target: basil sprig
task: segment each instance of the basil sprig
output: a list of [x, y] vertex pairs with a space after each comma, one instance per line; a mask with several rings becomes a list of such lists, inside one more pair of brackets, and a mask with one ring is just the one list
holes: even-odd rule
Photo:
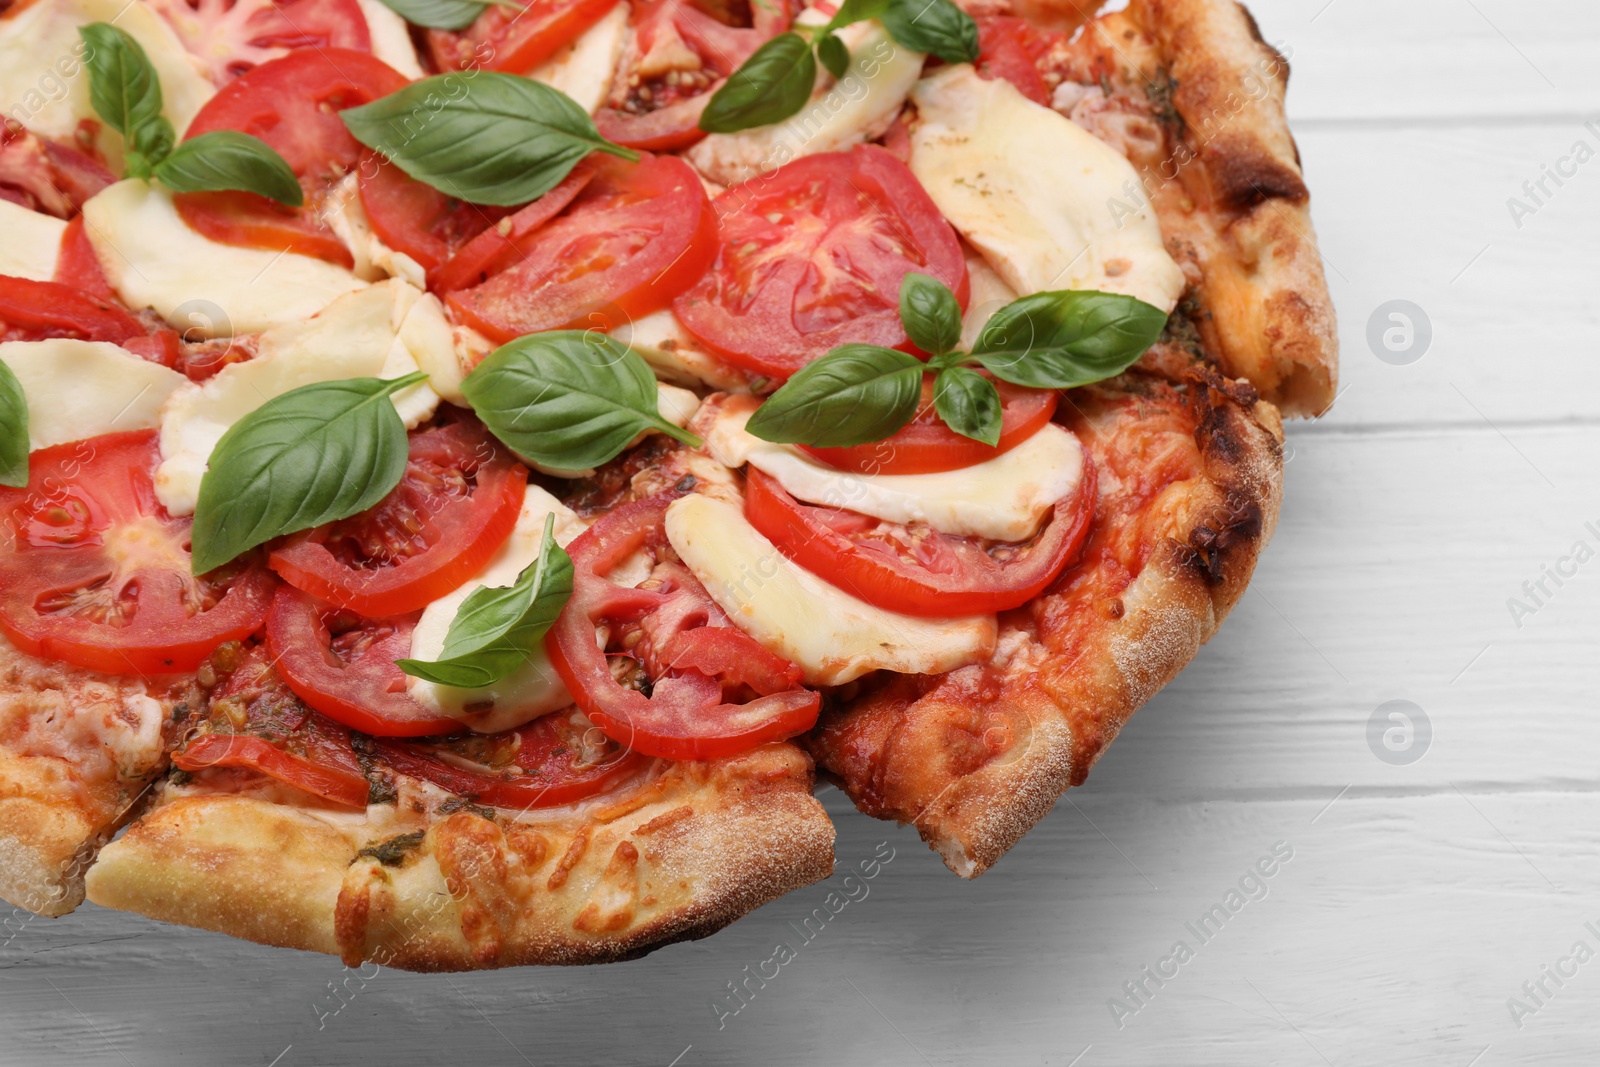
[[28, 458], [29, 454], [29, 415], [24, 393], [19, 381], [8, 365], [0, 360], [0, 486], [25, 487], [29, 480]]
[[275, 397], [228, 428], [213, 451], [200, 486], [191, 535], [192, 570], [204, 574], [270, 539], [355, 515], [377, 504], [400, 482], [408, 457], [406, 428], [389, 397], [427, 378], [420, 370], [396, 379], [357, 378], [306, 385]]
[[426, 28], [448, 30], [461, 30], [476, 21], [490, 4], [475, 0], [381, 0], [385, 5], [412, 24]]
[[78, 28], [86, 48], [91, 104], [102, 120], [125, 138], [125, 177], [156, 180], [177, 192], [237, 190], [255, 193], [294, 207], [303, 203], [303, 192], [292, 169], [277, 152], [260, 139], [231, 130], [206, 133], [177, 144], [172, 124], [162, 115], [163, 97], [158, 75], [138, 41], [121, 29], [99, 21]]
[[916, 416], [924, 373], [933, 372], [934, 411], [956, 433], [995, 446], [1002, 427], [1002, 405], [994, 383], [967, 365], [975, 363], [1001, 381], [1040, 389], [1069, 389], [1110, 378], [1129, 368], [1159, 338], [1168, 317], [1162, 310], [1130, 296], [1089, 290], [1048, 291], [1020, 298], [995, 313], [969, 353], [958, 350], [961, 326], [959, 305], [948, 289], [931, 277], [909, 272], [902, 281], [899, 312], [908, 337], [931, 356], [926, 364], [900, 351], [859, 344], [841, 346], [803, 368], [762, 404], [746, 424], [750, 433], [769, 441], [827, 447], [847, 447], [886, 439]]
[[827, 24], [819, 27], [797, 26], [765, 43], [716, 90], [699, 120], [700, 129], [713, 133], [727, 133], [781, 122], [802, 110], [814, 89], [817, 58], [836, 79], [844, 77], [849, 67], [849, 52], [835, 32], [848, 24], [878, 18], [896, 43], [913, 51], [931, 54], [948, 63], [975, 62], [979, 53], [978, 31], [974, 19], [949, 0], [847, 0]]
[[598, 331], [548, 331], [521, 337], [492, 352], [463, 382], [462, 391], [481, 420], [497, 438], [526, 461], [551, 470], [578, 471], [596, 468], [621, 453], [641, 432], [658, 431], [696, 447], [701, 439], [660, 417], [655, 375], [640, 355]]
[[574, 570], [570, 556], [555, 542], [553, 513], [546, 517], [538, 556], [509, 587], [480, 587], [465, 598], [451, 624], [438, 660], [422, 661], [407, 658], [395, 661], [404, 673], [440, 684], [465, 688], [479, 688], [500, 681], [525, 662], [554, 623], [573, 590]]
[[602, 138], [589, 114], [566, 94], [532, 79], [498, 72], [472, 71], [427, 77], [376, 101], [338, 113], [354, 137], [414, 178], [460, 200], [483, 205], [514, 206], [536, 199], [557, 185], [592, 151], [605, 152], [632, 161], [640, 154]]

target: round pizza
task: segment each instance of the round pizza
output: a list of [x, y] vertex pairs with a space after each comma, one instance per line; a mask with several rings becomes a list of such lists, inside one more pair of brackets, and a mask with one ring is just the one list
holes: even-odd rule
[[0, 9], [0, 898], [47, 916], [90, 902], [252, 940], [424, 971], [618, 960], [707, 933], [833, 870], [833, 826], [812, 793], [821, 775], [869, 815], [911, 824], [958, 876], [982, 874], [1085, 775], [1125, 720], [1188, 663], [1241, 596], [1278, 517], [1283, 466], [1281, 414], [1316, 415], [1334, 398], [1337, 344], [1298, 157], [1282, 113], [1288, 63], [1233, 0], [1136, 0], [1101, 11], [1055, 0], [17, 0]]

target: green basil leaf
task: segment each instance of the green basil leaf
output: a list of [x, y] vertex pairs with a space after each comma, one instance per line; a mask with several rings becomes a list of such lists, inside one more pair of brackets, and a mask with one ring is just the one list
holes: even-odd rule
[[29, 476], [28, 462], [30, 438], [26, 399], [20, 383], [8, 365], [0, 360], [0, 486], [23, 487], [28, 484]]
[[502, 588], [480, 587], [465, 598], [451, 624], [438, 660], [433, 662], [404, 659], [396, 661], [404, 673], [440, 684], [465, 688], [479, 688], [500, 681], [525, 662], [554, 623], [573, 590], [574, 571], [570, 556], [557, 544], [554, 534], [554, 514], [547, 515], [537, 559], [522, 571], [512, 586]]
[[868, 19], [881, 18], [889, 0], [845, 0], [825, 28], [825, 32], [831, 32], [850, 24]]
[[91, 105], [102, 121], [122, 135], [126, 143], [125, 169], [131, 177], [148, 177], [150, 172], [172, 149], [175, 138], [171, 125], [162, 115], [163, 99], [158, 75], [138, 41], [121, 29], [102, 21], [79, 27], [79, 33], [86, 47], [85, 64], [88, 68]]
[[154, 175], [163, 184], [175, 192], [238, 190], [255, 193], [291, 206], [303, 204], [303, 191], [289, 164], [274, 150], [258, 138], [235, 131], [215, 131], [202, 134], [183, 142], [155, 167]]
[[758, 408], [745, 428], [756, 437], [779, 443], [801, 443], [819, 447], [846, 447], [881, 440], [893, 435], [917, 413], [925, 365], [910, 354], [866, 344], [849, 344], [838, 347], [800, 370]]
[[312, 384], [278, 395], [234, 424], [217, 443], [201, 482], [191, 535], [192, 569], [202, 574], [273, 538], [351, 516], [374, 506], [400, 482], [407, 462], [407, 432], [389, 396], [427, 378], [421, 371], [395, 379], [360, 378]]
[[978, 31], [974, 19], [949, 0], [888, 0], [887, 6], [879, 17], [896, 42], [911, 50], [931, 54], [948, 63], [976, 62], [979, 52]]
[[1107, 379], [1129, 368], [1160, 336], [1168, 317], [1162, 310], [1126, 295], [1084, 290], [1042, 292], [1024, 297], [1004, 307], [989, 320], [972, 353], [983, 367], [1004, 381], [1037, 388], [1067, 389]]
[[960, 344], [962, 324], [960, 307], [951, 291], [936, 279], [927, 275], [913, 272], [906, 274], [902, 280], [899, 297], [900, 318], [910, 340], [924, 351], [936, 356], [951, 352]]
[[514, 206], [534, 200], [560, 183], [587, 154], [597, 150], [635, 161], [639, 154], [601, 138], [590, 115], [567, 95], [532, 79], [498, 72], [470, 71], [428, 77], [368, 104], [338, 112], [354, 137], [399, 166], [406, 174], [456, 198], [475, 204]]
[[1002, 408], [997, 389], [991, 381], [974, 371], [963, 367], [951, 367], [940, 372], [934, 382], [934, 400], [936, 410], [945, 423], [957, 433], [993, 446], [998, 444], [1002, 426]]
[[843, 78], [849, 69], [850, 56], [848, 49], [840, 38], [830, 33], [822, 37], [817, 45], [817, 55], [822, 64], [835, 79]]
[[385, 5], [414, 25], [433, 29], [460, 30], [474, 22], [483, 12], [487, 5], [473, 0], [381, 0]]
[[520, 337], [492, 353], [466, 377], [461, 389], [480, 418], [495, 436], [530, 463], [567, 472], [594, 469], [618, 455], [643, 431], [660, 431], [696, 447], [701, 439], [669, 423], [659, 415], [657, 381], [642, 356], [605, 335], [594, 331], [553, 331]]
[[779, 122], [799, 112], [811, 95], [816, 81], [816, 63], [811, 44], [798, 33], [788, 32], [777, 36], [763, 44], [713, 95], [700, 117], [699, 127], [709, 133], [732, 133]]

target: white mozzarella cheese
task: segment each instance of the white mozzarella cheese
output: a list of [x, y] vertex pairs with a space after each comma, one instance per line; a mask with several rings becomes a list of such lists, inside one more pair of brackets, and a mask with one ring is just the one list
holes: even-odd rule
[[843, 78], [835, 81], [824, 71], [819, 74], [819, 90], [798, 114], [780, 123], [729, 134], [710, 134], [685, 153], [698, 170], [714, 181], [728, 186], [741, 183], [802, 156], [845, 149], [880, 136], [892, 123], [922, 71], [926, 56], [897, 44], [878, 20], [868, 20], [852, 24], [837, 32], [850, 52], [850, 67]]
[[420, 289], [426, 287], [426, 272], [412, 257], [391, 248], [374, 233], [359, 194], [359, 175], [353, 172], [344, 176], [331, 190], [321, 214], [324, 221], [351, 253], [356, 276], [366, 281], [377, 281], [387, 277], [398, 277]]
[[[159, 75], [163, 98], [163, 112], [181, 137], [202, 105], [216, 92], [170, 26], [154, 10], [138, 0], [40, 0], [0, 22], [0, 98], [7, 116], [42, 136], [72, 142], [81, 121], [98, 119], [90, 100], [89, 79], [82, 62], [88, 50], [77, 33], [79, 26], [95, 22], [111, 23], [130, 34], [139, 43]], [[123, 148], [121, 135], [101, 123], [95, 143], [114, 173], [121, 170]]]
[[373, 55], [407, 78], [414, 80], [422, 78], [425, 73], [422, 69], [405, 19], [379, 0], [356, 0], [367, 22]]
[[[539, 554], [546, 515], [555, 515], [555, 538], [563, 547], [585, 529], [582, 520], [547, 492], [536, 486], [529, 486], [515, 527], [501, 548], [477, 576], [425, 608], [412, 635], [411, 659], [435, 661], [443, 650], [449, 628], [466, 597], [481, 587], [510, 587]], [[477, 689], [446, 686], [408, 676], [407, 686], [411, 696], [442, 714], [462, 719], [472, 729], [487, 733], [513, 729], [547, 713], [571, 704], [571, 698], [541, 645], [519, 668], [497, 683]]]
[[1139, 179], [1131, 164], [1115, 151], [1058, 113], [1028, 100], [1004, 79], [981, 79], [968, 63], [946, 67], [918, 83], [911, 93], [921, 120], [912, 135], [911, 169], [948, 220], [982, 253], [1006, 284], [1022, 296], [1045, 290], [1085, 289], [1124, 293], [1170, 312], [1184, 289], [1184, 275], [1165, 249], [1155, 213], [1147, 206], [1131, 213], [1120, 208]]
[[0, 199], [0, 274], [40, 281], [49, 281], [53, 279], [66, 222], [55, 217], [31, 210], [8, 200]]
[[853, 597], [793, 563], [751, 525], [736, 506], [698, 493], [675, 500], [667, 510], [666, 531], [670, 544], [719, 605], [739, 627], [765, 647], [801, 666], [807, 684], [840, 685], [877, 669], [908, 673], [943, 673], [987, 658], [995, 648], [997, 633], [996, 617], [919, 618], [886, 611]]
[[568, 95], [590, 114], [596, 113], [611, 91], [613, 73], [617, 69], [628, 34], [630, 5], [619, 2], [602, 18], [577, 38], [527, 75]]
[[226, 245], [208, 240], [182, 222], [167, 191], [137, 180], [125, 180], [109, 187], [83, 205], [86, 232], [109, 282], [127, 304], [136, 308], [151, 307], [179, 329], [215, 336], [261, 331], [273, 325], [307, 320], [339, 296], [365, 287], [366, 283], [344, 268], [313, 257]]
[[962, 320], [961, 347], [965, 350], [971, 351], [991, 317], [1003, 307], [1016, 300], [1018, 295], [993, 269], [982, 257], [969, 250], [966, 256], [970, 293], [968, 308]]
[[1015, 448], [987, 461], [948, 472], [903, 475], [855, 473], [837, 470], [806, 455], [794, 446], [763, 441], [743, 429], [756, 406], [754, 398], [737, 397], [725, 401], [705, 439], [712, 454], [722, 464], [735, 468], [747, 463], [771, 475], [794, 497], [813, 504], [847, 509], [895, 523], [923, 523], [943, 533], [1018, 542], [1032, 536], [1055, 503], [1075, 491], [1082, 476], [1082, 448], [1070, 432], [1050, 422]]
[[613, 338], [640, 354], [662, 380], [692, 387], [707, 385], [724, 391], [750, 391], [749, 374], [724, 362], [701, 347], [699, 343], [678, 321], [670, 309], [664, 309], [619, 326], [610, 333]]
[[28, 405], [30, 451], [113, 432], [156, 428], [162, 405], [175, 390], [188, 382], [184, 375], [134, 355], [113, 344], [59, 338], [27, 342], [0, 343], [0, 360], [10, 368], [21, 385]]
[[[428, 297], [398, 279], [340, 298], [313, 318], [268, 329], [260, 334], [254, 359], [229, 365], [205, 383], [188, 383], [173, 392], [161, 414], [161, 461], [155, 476], [157, 497], [174, 516], [192, 513], [211, 452], [227, 429], [274, 397], [304, 385], [358, 377], [396, 378], [420, 369], [419, 351], [409, 347], [421, 337], [438, 331], [409, 329], [410, 318], [420, 314], [424, 323], [430, 316]], [[393, 401], [407, 427], [413, 427], [432, 415], [439, 397], [425, 382], [395, 394]]]

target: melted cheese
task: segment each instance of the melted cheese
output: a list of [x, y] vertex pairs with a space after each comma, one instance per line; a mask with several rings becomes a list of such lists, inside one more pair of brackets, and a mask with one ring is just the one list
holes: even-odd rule
[[878, 669], [907, 673], [943, 673], [986, 658], [994, 650], [998, 629], [994, 616], [929, 619], [888, 612], [851, 596], [793, 563], [747, 521], [737, 506], [696, 493], [673, 501], [666, 515], [666, 533], [673, 548], [733, 621], [762, 645], [800, 665], [809, 684], [839, 685]]
[[968, 308], [962, 320], [961, 344], [962, 350], [971, 351], [993, 314], [1017, 299], [1017, 295], [981, 256], [969, 251], [966, 256], [970, 293]]
[[[267, 329], [259, 337], [255, 359], [231, 364], [205, 383], [187, 383], [173, 393], [162, 413], [160, 443], [163, 459], [155, 474], [156, 495], [174, 516], [192, 513], [210, 454], [227, 429], [272, 398], [307, 384], [359, 377], [395, 378], [416, 371], [424, 360], [435, 356], [416, 347], [418, 336], [440, 336], [428, 321], [439, 315], [435, 299], [397, 280], [340, 298], [312, 319]], [[392, 400], [409, 428], [431, 417], [439, 398], [425, 382], [396, 394]], [[418, 317], [422, 327], [413, 329], [411, 318]], [[442, 333], [448, 346], [448, 326]]]
[[31, 210], [8, 200], [0, 199], [0, 274], [39, 281], [53, 280], [62, 239], [67, 223], [55, 217]]
[[425, 76], [410, 36], [409, 26], [405, 19], [379, 0], [356, 0], [368, 25], [372, 54], [408, 79], [416, 80]]
[[337, 182], [331, 190], [321, 214], [324, 221], [351, 253], [356, 276], [366, 281], [379, 281], [386, 277], [399, 277], [419, 289], [426, 288], [426, 273], [420, 264], [407, 254], [392, 249], [375, 234], [359, 194], [359, 175], [353, 171]]
[[824, 71], [819, 73], [819, 88], [807, 105], [796, 115], [780, 123], [729, 134], [710, 134], [687, 151], [687, 158], [707, 177], [726, 186], [741, 183], [802, 156], [845, 149], [880, 136], [892, 123], [922, 71], [926, 56], [897, 44], [877, 20], [867, 20], [844, 27], [838, 34], [850, 53], [850, 67], [837, 83]]
[[[87, 49], [78, 34], [78, 27], [93, 22], [111, 23], [130, 34], [139, 43], [159, 75], [163, 98], [163, 112], [180, 136], [215, 90], [166, 21], [139, 0], [41, 0], [0, 21], [0, 97], [6, 117], [45, 137], [72, 143], [82, 120], [99, 120], [90, 102], [89, 79], [82, 62]], [[114, 173], [121, 171], [123, 144], [120, 134], [100, 123], [94, 144]]]
[[175, 390], [188, 382], [184, 375], [134, 355], [113, 344], [59, 338], [29, 342], [0, 343], [0, 360], [12, 370], [22, 387], [28, 405], [30, 451], [113, 432], [156, 428], [162, 405]]
[[921, 119], [912, 136], [911, 169], [948, 220], [979, 250], [1005, 282], [1021, 296], [1047, 290], [1086, 289], [1128, 294], [1170, 312], [1186, 285], [1181, 271], [1166, 250], [1152, 209], [1128, 207], [1129, 188], [1138, 189], [1138, 176], [1128, 160], [1058, 113], [1029, 101], [1005, 80], [980, 78], [969, 64], [948, 66], [918, 83], [911, 93]]
[[581, 35], [526, 76], [564, 92], [590, 114], [596, 113], [611, 91], [613, 72], [617, 69], [628, 34], [630, 5], [618, 2], [608, 13]]
[[748, 463], [775, 478], [792, 496], [809, 503], [847, 509], [895, 523], [923, 523], [943, 533], [1017, 542], [1031, 537], [1055, 503], [1075, 491], [1082, 476], [1082, 450], [1073, 434], [1051, 422], [1013, 449], [987, 461], [954, 471], [910, 475], [860, 474], [837, 470], [810, 457], [793, 446], [763, 441], [743, 429], [756, 406], [755, 399], [739, 397], [726, 400], [705, 439], [716, 460], [732, 468]]
[[611, 332], [611, 337], [641, 355], [661, 380], [691, 387], [708, 386], [728, 391], [749, 391], [749, 376], [742, 370], [724, 362], [700, 346], [699, 342], [680, 324], [670, 309], [664, 309], [619, 326]]
[[137, 180], [125, 180], [109, 187], [83, 205], [86, 232], [111, 285], [131, 308], [152, 307], [178, 329], [210, 337], [256, 332], [277, 324], [307, 320], [340, 295], [366, 287], [366, 283], [344, 268], [307, 256], [231, 246], [211, 241], [188, 227], [177, 214], [170, 193]]
[[[441, 685], [408, 675], [407, 690], [416, 699], [443, 714], [463, 719], [472, 730], [489, 733], [515, 728], [571, 703], [571, 698], [541, 645], [521, 666], [499, 682], [486, 687], [469, 689]], [[464, 600], [479, 587], [508, 587], [538, 557], [546, 515], [556, 515], [555, 540], [565, 546], [585, 528], [577, 516], [542, 488], [529, 486], [514, 530], [480, 573], [453, 592], [431, 603], [423, 612], [412, 635], [411, 658], [435, 661], [443, 649], [450, 626]]]

